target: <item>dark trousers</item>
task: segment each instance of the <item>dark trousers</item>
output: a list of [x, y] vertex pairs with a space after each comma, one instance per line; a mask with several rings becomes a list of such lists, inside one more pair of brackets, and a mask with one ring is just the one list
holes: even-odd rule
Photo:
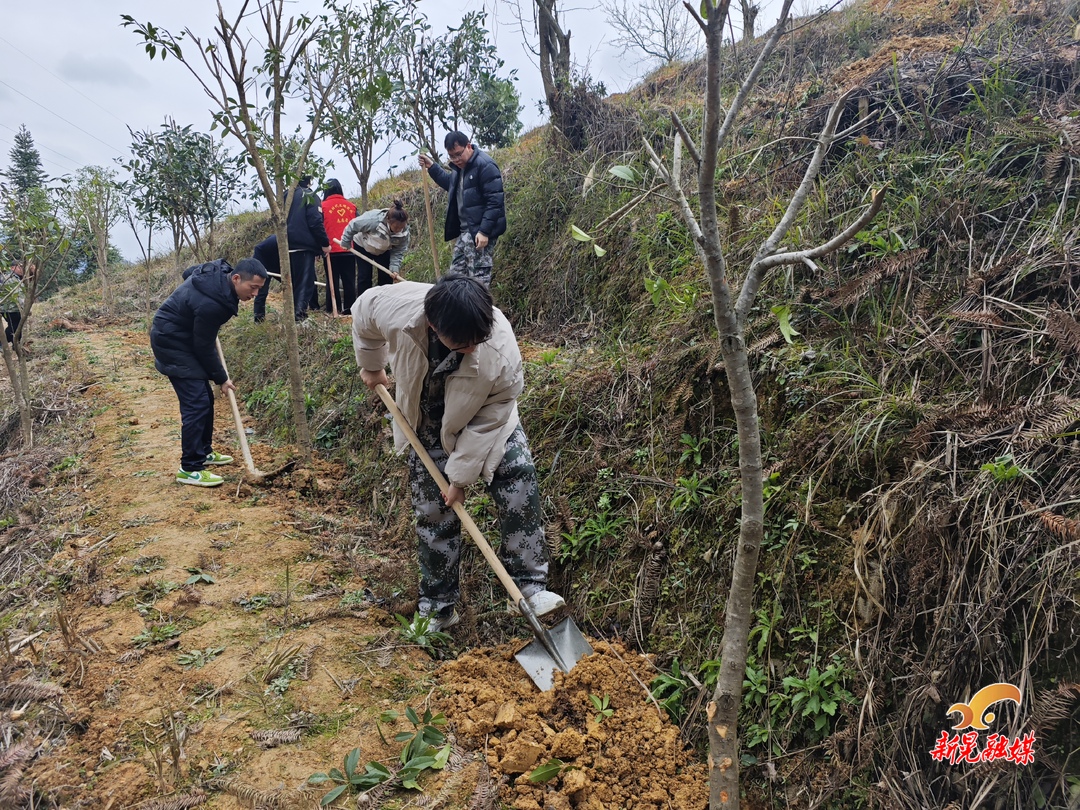
[[315, 286], [315, 252], [309, 251], [290, 251], [290, 265], [295, 317], [297, 321], [307, 318], [307, 310], [318, 307], [317, 298], [314, 294]]
[[264, 321], [266, 312], [266, 303], [271, 283], [275, 281], [282, 283], [281, 280], [268, 277], [266, 283], [259, 289], [253, 302], [253, 318], [256, 323]]
[[[356, 297], [356, 278], [357, 274], [356, 257], [350, 253], [329, 253], [329, 260], [339, 312], [348, 313]], [[327, 292], [326, 311], [331, 312], [332, 307], [329, 292]]]
[[214, 424], [214, 398], [210, 381], [203, 379], [193, 379], [168, 377], [178, 397], [182, 424], [181, 433], [182, 454], [181, 459], [181, 469], [190, 472], [204, 470], [207, 456], [212, 452], [212, 440]]
[[[357, 258], [358, 272], [357, 297], [372, 287], [373, 270], [376, 274], [375, 279], [375, 287], [393, 283], [393, 278], [387, 273], [381, 270], [377, 270], [372, 264], [363, 258]], [[360, 254], [370, 258], [381, 265], [385, 266], [389, 254], [371, 254], [362, 249], [358, 249]]]
[[21, 322], [21, 311], [12, 311], [10, 312], [3, 312], [2, 315], [7, 324], [5, 331], [5, 338], [8, 343], [16, 347], [15, 336]]

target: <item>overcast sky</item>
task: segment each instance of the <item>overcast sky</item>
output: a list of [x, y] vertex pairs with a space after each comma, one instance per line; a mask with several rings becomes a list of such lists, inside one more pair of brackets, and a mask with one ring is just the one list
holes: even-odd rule
[[[5, 3], [0, 38], [0, 167], [7, 168], [15, 134], [23, 123], [28, 127], [41, 156], [44, 170], [53, 177], [71, 174], [86, 164], [117, 167], [116, 159], [126, 157], [131, 139], [127, 128], [137, 131], [158, 129], [167, 117], [204, 132], [209, 132], [211, 102], [185, 68], [172, 58], [150, 60], [136, 34], [120, 26], [122, 13], [177, 33], [186, 26], [202, 37], [212, 32], [216, 4], [210, 0], [26, 0]], [[543, 122], [537, 106], [543, 95], [535, 59], [525, 46], [514, 12], [503, 2], [472, 0], [420, 0], [420, 8], [428, 17], [434, 32], [442, 32], [469, 11], [488, 8], [489, 29], [507, 70], [516, 68], [526, 128]], [[583, 0], [587, 4], [564, 10], [564, 27], [570, 29], [572, 55], [612, 92], [625, 90], [645, 69], [609, 45], [612, 37], [599, 1]], [[348, 196], [359, 196], [359, 187], [345, 158], [326, 144], [317, 149], [322, 156], [336, 161], [335, 175], [341, 180]], [[136, 243], [125, 227], [118, 227], [114, 242], [129, 260], [139, 258]], [[299, 0], [289, 8], [312, 13], [321, 10], [319, 0]], [[239, 0], [223, 0], [226, 13], [239, 7]], [[224, 141], [231, 151], [239, 151], [237, 144], [230, 137]], [[390, 157], [400, 159], [407, 150], [398, 146]], [[386, 175], [389, 165], [377, 175]], [[528, 0], [521, 1], [528, 12]]]

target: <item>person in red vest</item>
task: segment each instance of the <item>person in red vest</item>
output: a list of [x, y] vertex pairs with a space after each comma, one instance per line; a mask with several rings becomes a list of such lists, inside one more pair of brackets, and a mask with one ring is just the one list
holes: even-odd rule
[[[339, 314], [349, 312], [356, 297], [357, 271], [355, 256], [338, 243], [346, 226], [357, 214], [357, 207], [344, 197], [341, 183], [336, 179], [327, 179], [323, 187], [324, 193], [322, 207], [325, 229], [331, 241], [331, 250], [328, 258], [334, 285]], [[333, 306], [328, 287], [326, 298], [326, 311], [333, 314]]]

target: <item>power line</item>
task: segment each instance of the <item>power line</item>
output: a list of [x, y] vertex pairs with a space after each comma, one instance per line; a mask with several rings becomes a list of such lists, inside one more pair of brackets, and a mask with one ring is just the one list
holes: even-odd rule
[[0, 35], [0, 42], [3, 42], [16, 51], [29, 61], [40, 68], [45, 72], [62, 83], [110, 116], [122, 124], [127, 126], [126, 122], [119, 118], [109, 110], [98, 103], [62, 78], [53, 73], [47, 68]]
[[1, 84], [23, 97], [32, 103], [36, 105], [88, 136], [109, 148], [122, 157], [125, 153], [114, 146], [104, 141], [50, 109], [41, 104], [34, 99], [0, 79]]

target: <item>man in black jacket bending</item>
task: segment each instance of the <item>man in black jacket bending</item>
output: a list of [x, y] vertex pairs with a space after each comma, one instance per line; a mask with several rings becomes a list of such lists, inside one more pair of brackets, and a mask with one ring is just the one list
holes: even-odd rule
[[267, 282], [266, 269], [256, 259], [242, 259], [234, 270], [224, 259], [192, 267], [184, 271], [184, 281], [161, 306], [154, 317], [150, 337], [156, 369], [168, 377], [178, 397], [182, 423], [181, 436], [182, 451], [181, 466], [176, 475], [177, 483], [206, 487], [221, 486], [223, 478], [205, 469], [209, 465], [213, 466], [231, 463], [233, 457], [213, 451], [214, 399], [210, 381], [217, 383], [223, 393], [236, 390], [217, 355], [216, 342], [219, 328], [237, 313], [239, 302], [251, 300]]
[[449, 271], [472, 276], [490, 288], [493, 262], [493, 253], [497, 240], [506, 230], [503, 183], [500, 170], [492, 158], [472, 145], [466, 135], [459, 131], [448, 133], [444, 141], [453, 170], [448, 171], [439, 166], [426, 154], [419, 154], [419, 162], [435, 182], [450, 193], [444, 229], [444, 238], [448, 241], [456, 238]]

